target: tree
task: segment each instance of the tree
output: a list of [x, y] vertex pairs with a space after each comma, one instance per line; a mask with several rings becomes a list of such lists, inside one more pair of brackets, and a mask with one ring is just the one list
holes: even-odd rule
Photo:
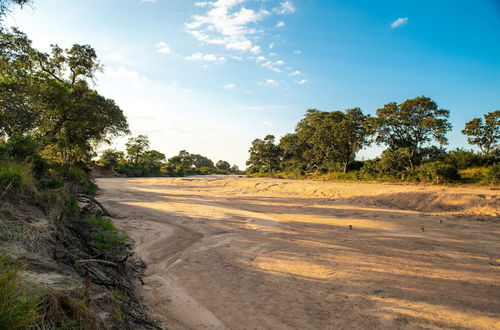
[[482, 118], [474, 118], [466, 123], [463, 131], [462, 129], [462, 134], [468, 136], [467, 140], [469, 144], [477, 145], [484, 154], [488, 154], [498, 148], [498, 143], [500, 140], [500, 110], [495, 110], [484, 115], [484, 123]]
[[231, 167], [231, 165], [226, 161], [220, 160], [216, 163], [215, 167], [219, 170], [227, 172], [230, 171]]
[[427, 97], [421, 96], [413, 99], [409, 99], [398, 105], [397, 103], [389, 103], [376, 111], [376, 117], [370, 120], [377, 144], [386, 144], [392, 150], [396, 150], [402, 148], [407, 148], [410, 154], [409, 167], [413, 169], [417, 154], [424, 144], [432, 142], [434, 140], [442, 145], [447, 144], [446, 133], [451, 130], [451, 125], [448, 121], [449, 114], [448, 110], [440, 109], [434, 101]]
[[107, 149], [102, 152], [98, 162], [103, 166], [107, 168], [113, 169], [117, 169], [120, 163], [124, 161], [125, 157], [125, 156], [124, 152], [112, 149]]
[[344, 112], [338, 111], [326, 112], [313, 109], [308, 110], [305, 116], [297, 125], [295, 134], [290, 134], [283, 137], [280, 143], [284, 151], [284, 159], [289, 161], [294, 159], [298, 162], [306, 162], [308, 168], [318, 168], [322, 166], [330, 167], [341, 162], [343, 171], [346, 174], [349, 165], [355, 158], [356, 153], [365, 146], [370, 143], [369, 136], [369, 130], [366, 123], [368, 117], [364, 115], [359, 108], [346, 109]]
[[138, 165], [145, 152], [149, 149], [150, 143], [148, 137], [144, 135], [140, 135], [138, 136], [129, 138], [127, 144], [126, 142], [126, 147], [127, 157], [130, 162], [135, 165]]
[[352, 109], [348, 109], [343, 113], [339, 113], [333, 118], [337, 120], [332, 123], [331, 132], [333, 136], [333, 154], [337, 156], [343, 163], [343, 173], [347, 172], [349, 164], [354, 160], [357, 152], [366, 146], [370, 144], [369, 135], [369, 130], [367, 127], [367, 117], [362, 112], [360, 108], [354, 108]]
[[53, 44], [51, 54], [41, 52], [32, 47], [32, 43], [25, 34], [15, 28], [10, 32], [0, 31], [0, 133], [9, 136], [30, 135], [40, 140], [41, 153], [48, 157], [68, 165], [80, 160], [89, 159], [95, 154], [95, 146], [102, 142], [108, 142], [112, 137], [129, 133], [127, 121], [121, 109], [111, 100], [104, 97], [89, 87], [89, 80], [93, 80], [95, 72], [101, 69], [94, 50], [89, 45], [74, 45], [68, 49], [64, 50]]
[[263, 140], [259, 139], [255, 139], [252, 144], [249, 150], [250, 155], [249, 159], [246, 164], [251, 168], [257, 170], [261, 170], [263, 169], [269, 172], [272, 172], [272, 170], [277, 169], [280, 163], [281, 159], [281, 148], [275, 144], [275, 137], [272, 135], [267, 135]]

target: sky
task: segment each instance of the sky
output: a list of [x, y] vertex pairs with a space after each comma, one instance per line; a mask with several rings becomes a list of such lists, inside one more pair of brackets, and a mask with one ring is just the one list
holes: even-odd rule
[[[295, 126], [309, 108], [328, 111], [359, 107], [369, 115], [388, 102], [399, 102], [421, 95], [429, 96], [442, 108], [449, 110], [453, 131], [448, 135], [450, 148], [469, 147], [461, 131], [466, 121], [500, 108], [500, 0], [242, 0], [191, 1], [187, 0], [34, 0], [33, 6], [13, 11], [6, 20], [6, 26], [17, 26], [29, 36], [37, 48], [48, 51], [50, 43], [69, 48], [74, 43], [93, 45], [105, 70], [97, 76], [96, 88], [102, 95], [115, 100], [127, 116], [133, 135], [144, 134], [149, 136], [152, 148], [172, 157], [182, 149], [207, 156], [214, 161], [223, 159], [244, 169], [251, 141], [271, 133], [277, 138], [294, 131]], [[380, 152], [382, 147], [373, 146], [359, 152], [358, 159], [372, 158]], [[123, 148], [125, 137], [116, 140], [112, 147]]]

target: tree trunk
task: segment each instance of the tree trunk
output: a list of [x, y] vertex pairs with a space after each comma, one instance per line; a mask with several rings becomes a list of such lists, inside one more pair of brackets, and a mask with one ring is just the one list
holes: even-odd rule
[[343, 173], [346, 174], [347, 172], [348, 166], [348, 162], [346, 161], [344, 161], [344, 168]]

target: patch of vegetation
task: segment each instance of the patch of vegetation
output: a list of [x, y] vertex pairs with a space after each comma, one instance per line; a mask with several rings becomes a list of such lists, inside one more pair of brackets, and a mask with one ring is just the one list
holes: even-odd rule
[[8, 189], [19, 189], [26, 188], [34, 186], [34, 179], [32, 174], [31, 169], [29, 164], [20, 162], [12, 161], [4, 161], [0, 163], [0, 189], [4, 191]]
[[124, 253], [126, 246], [127, 237], [126, 233], [116, 228], [111, 219], [100, 217], [93, 217], [86, 220], [93, 225], [94, 229], [92, 235], [92, 240], [91, 245], [100, 250], [105, 252], [114, 254], [119, 255]]
[[19, 275], [20, 270], [22, 270], [22, 265], [7, 255], [5, 252], [1, 251], [0, 254], [0, 329], [29, 329], [35, 326], [37, 321], [41, 318], [40, 307], [39, 309], [40, 299], [38, 296], [33, 294], [27, 285], [22, 282]]

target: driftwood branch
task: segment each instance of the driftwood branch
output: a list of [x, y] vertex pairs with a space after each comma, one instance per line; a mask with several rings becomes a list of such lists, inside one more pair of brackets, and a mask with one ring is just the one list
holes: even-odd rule
[[106, 216], [112, 216], [110, 212], [98, 201], [94, 198], [94, 197], [82, 194], [78, 195], [78, 200], [82, 202], [89, 202], [95, 205], [100, 208], [103, 212], [103, 215]]
[[115, 267], [118, 267], [118, 264], [114, 262], [104, 260], [96, 259], [84, 259], [80, 260], [77, 260], [78, 263], [98, 263]]

